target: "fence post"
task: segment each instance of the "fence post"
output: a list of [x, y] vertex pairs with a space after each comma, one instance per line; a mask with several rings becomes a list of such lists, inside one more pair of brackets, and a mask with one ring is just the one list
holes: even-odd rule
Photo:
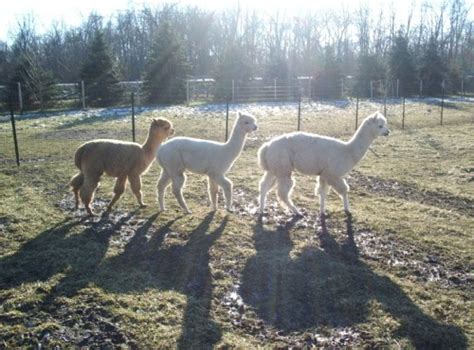
[[464, 97], [465, 96], [464, 91], [464, 76], [461, 80], [461, 93]]
[[298, 95], [298, 112], [297, 127], [297, 131], [300, 131], [301, 129], [301, 92], [299, 92]]
[[309, 81], [309, 90], [308, 95], [309, 93], [308, 99], [310, 102], [311, 104], [312, 98], [312, 76], [310, 76]]
[[384, 116], [387, 117], [387, 84], [388, 86], [387, 81], [385, 81], [384, 98]]
[[356, 111], [355, 126], [355, 130], [357, 130], [358, 126], [358, 120], [359, 104], [359, 96], [357, 96], [356, 101]]
[[277, 98], [277, 80], [275, 77], [274, 82], [274, 84], [273, 89], [274, 87], [273, 91], [274, 89], [273, 99], [276, 100]]
[[228, 138], [228, 133], [229, 117], [229, 99], [227, 99], [226, 108], [226, 115], [225, 132], [225, 142], [227, 142]]
[[423, 95], [423, 83], [422, 79], [420, 79], [419, 86], [419, 98], [421, 99]]
[[189, 106], [190, 96], [189, 80], [187, 78], [186, 83], [186, 105]]
[[85, 109], [86, 109], [85, 94], [85, 85], [83, 80], [81, 80], [81, 88], [82, 104], [82, 108]]
[[19, 82], [17, 83], [18, 87], [18, 93], [19, 103], [20, 113], [24, 112], [23, 111], [23, 100], [22, 93], [21, 82]]
[[400, 82], [398, 78], [396, 81], [396, 98], [399, 98], [399, 84]]
[[232, 102], [236, 101], [235, 100], [235, 82], [233, 78], [232, 80]]
[[373, 96], [373, 82], [371, 79], [370, 84], [370, 97], [372, 100]]
[[134, 104], [135, 106], [134, 96], [134, 92], [131, 93], [131, 98], [132, 116], [132, 139], [134, 143], [136, 141], [135, 126], [135, 111]]
[[341, 100], [344, 96], [344, 78], [341, 78]]
[[10, 107], [11, 121], [13, 137], [15, 151], [16, 161], [17, 166], [20, 166], [19, 152], [18, 145], [16, 130], [14, 114], [13, 107], [13, 102], [12, 104], [10, 100]]
[[443, 118], [444, 108], [445, 90], [445, 82], [446, 81], [442, 80], [442, 91], [441, 106], [440, 123], [440, 125], [443, 125]]
[[405, 118], [405, 95], [402, 100], [402, 126], [402, 130], [404, 130]]

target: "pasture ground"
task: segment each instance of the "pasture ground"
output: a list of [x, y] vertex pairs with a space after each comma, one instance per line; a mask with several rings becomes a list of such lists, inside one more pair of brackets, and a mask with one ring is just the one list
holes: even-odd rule
[[[10, 160], [11, 150], [7, 146], [8, 122], [1, 123], [2, 149], [0, 170], [0, 348], [47, 347], [213, 348], [299, 348], [370, 347], [463, 349], [474, 347], [473, 296], [474, 168], [474, 105], [468, 104], [445, 109], [444, 125], [440, 127], [436, 106], [420, 103], [407, 106], [406, 130], [402, 131], [399, 110], [389, 109], [388, 118], [392, 131], [391, 137], [379, 139], [348, 178], [353, 216], [345, 216], [340, 199], [331, 191], [328, 203], [329, 214], [324, 223], [317, 217], [318, 207], [313, 178], [297, 175], [293, 199], [306, 215], [300, 219], [292, 218], [277, 206], [273, 192], [269, 199], [269, 215], [259, 219], [256, 215], [258, 182], [262, 174], [256, 163], [257, 148], [270, 137], [296, 128], [296, 106], [257, 105], [248, 108], [259, 120], [260, 131], [249, 137], [243, 153], [229, 174], [234, 183], [236, 213], [211, 212], [207, 204], [206, 181], [200, 176], [189, 173], [185, 196], [193, 214], [183, 216], [170, 192], [166, 195], [168, 211], [158, 214], [154, 191], [160, 167], [155, 163], [143, 179], [147, 208], [139, 211], [130, 190], [126, 192], [110, 215], [84, 219], [84, 210], [73, 211], [73, 198], [66, 184], [75, 171], [72, 160], [75, 147], [92, 138], [130, 139], [130, 118], [118, 115], [101, 116], [100, 110], [72, 115], [41, 116], [17, 121], [22, 165], [17, 168]], [[143, 112], [137, 118], [138, 140], [143, 140], [151, 116], [166, 116], [174, 122], [177, 134], [223, 140], [224, 113], [197, 107]], [[314, 105], [303, 109], [302, 130], [348, 139], [354, 127], [354, 115], [345, 107]], [[113, 180], [104, 177], [95, 201], [95, 210], [101, 213], [110, 197]], [[364, 117], [377, 107], [368, 103], [360, 109]]]

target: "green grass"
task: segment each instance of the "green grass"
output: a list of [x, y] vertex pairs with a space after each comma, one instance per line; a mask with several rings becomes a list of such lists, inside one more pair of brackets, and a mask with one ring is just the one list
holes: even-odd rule
[[[183, 216], [170, 192], [166, 197], [169, 210], [158, 214], [154, 195], [159, 166], [155, 163], [143, 179], [147, 209], [138, 210], [133, 196], [127, 191], [109, 216], [84, 220], [84, 211], [74, 212], [72, 196], [66, 184], [75, 171], [72, 160], [75, 148], [86, 140], [101, 137], [131, 139], [129, 119], [121, 117], [104, 118], [91, 112], [80, 116], [47, 116], [17, 121], [22, 165], [17, 168], [12, 161], [12, 147], [6, 141], [0, 157], [0, 348], [46, 346], [74, 347], [189, 348], [274, 348], [290, 346], [393, 348], [434, 348], [461, 349], [474, 347], [474, 331], [472, 305], [474, 166], [473, 122], [474, 108], [468, 104], [445, 109], [444, 125], [440, 127], [436, 106], [419, 103], [407, 106], [406, 129], [401, 131], [400, 105], [389, 106], [388, 119], [393, 131], [390, 137], [376, 140], [373, 148], [350, 175], [352, 216], [345, 216], [340, 199], [331, 192], [328, 204], [329, 217], [322, 223], [316, 216], [318, 209], [313, 178], [297, 175], [293, 199], [307, 214], [300, 220], [292, 219], [276, 205], [273, 192], [270, 196], [269, 216], [259, 220], [254, 214], [261, 172], [256, 163], [256, 150], [268, 137], [296, 129], [296, 106], [273, 108], [263, 105], [253, 111], [259, 120], [260, 131], [251, 136], [229, 175], [234, 183], [236, 213], [230, 214], [221, 209], [213, 214], [207, 206], [206, 183], [203, 177], [189, 173], [185, 196], [193, 214]], [[177, 134], [223, 140], [225, 124], [223, 113], [203, 112], [197, 107], [147, 112], [137, 117], [138, 140], [143, 140], [151, 116], [165, 116], [174, 121]], [[354, 104], [335, 109], [303, 105], [302, 129], [348, 139], [354, 127]], [[114, 181], [104, 176], [96, 197], [97, 211], [103, 211]], [[362, 103], [360, 115], [365, 115], [378, 106]], [[1, 123], [0, 135], [9, 135], [9, 123]]]

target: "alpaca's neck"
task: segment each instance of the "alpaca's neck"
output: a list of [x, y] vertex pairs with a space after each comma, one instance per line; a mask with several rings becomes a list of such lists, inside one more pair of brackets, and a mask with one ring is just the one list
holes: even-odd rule
[[224, 150], [228, 155], [229, 158], [232, 159], [236, 158], [241, 152], [243, 148], [246, 139], [247, 133], [246, 133], [235, 125], [234, 126], [231, 135], [229, 139], [224, 145]]
[[162, 142], [162, 140], [156, 137], [153, 137], [153, 136], [150, 131], [149, 133], [146, 140], [142, 145], [142, 148], [145, 154], [148, 156], [154, 157], [156, 152], [158, 148]]
[[353, 136], [347, 143], [354, 162], [354, 165], [362, 159], [366, 153], [369, 147], [375, 138], [365, 124], [362, 124]]

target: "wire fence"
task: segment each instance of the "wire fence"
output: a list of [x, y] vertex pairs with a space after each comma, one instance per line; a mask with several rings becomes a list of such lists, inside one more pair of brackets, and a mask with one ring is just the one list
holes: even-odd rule
[[[386, 96], [373, 98], [313, 99], [304, 94], [309, 92], [292, 87], [264, 89], [257, 93], [254, 87], [235, 89], [234, 102], [229, 99], [224, 103], [170, 106], [166, 107], [160, 106], [145, 107], [139, 105], [136, 93], [129, 94], [128, 105], [120, 108], [105, 108], [84, 110], [80, 108], [69, 112], [59, 111], [41, 111], [18, 113], [7, 113], [0, 116], [0, 165], [13, 166], [20, 164], [35, 162], [49, 162], [70, 160], [74, 148], [79, 144], [94, 138], [110, 138], [134, 141], [144, 139], [149, 118], [142, 118], [147, 113], [158, 113], [169, 117], [178, 122], [187, 124], [192, 133], [195, 125], [195, 134], [189, 136], [202, 137], [202, 132], [206, 129], [206, 136], [223, 141], [229, 137], [232, 115], [239, 110], [247, 110], [256, 115], [262, 126], [259, 133], [263, 139], [279, 133], [299, 130], [334, 136], [350, 135], [360, 124], [364, 117], [378, 110], [386, 116], [392, 129], [402, 130], [453, 124], [474, 122], [474, 98], [458, 96], [445, 96], [425, 98], [395, 98]], [[208, 118], [215, 118], [209, 125]], [[109, 127], [112, 120], [114, 127]]]

